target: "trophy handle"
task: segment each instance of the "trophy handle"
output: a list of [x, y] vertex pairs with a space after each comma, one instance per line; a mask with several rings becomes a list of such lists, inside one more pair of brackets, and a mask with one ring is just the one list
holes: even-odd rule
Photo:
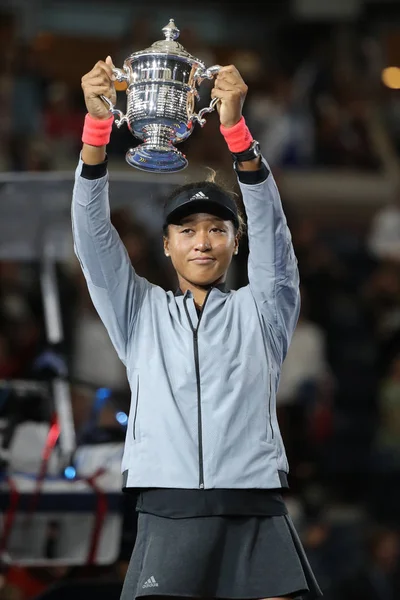
[[[194, 75], [195, 81], [200, 84], [204, 79], [213, 79], [218, 73], [221, 67], [220, 65], [215, 65], [208, 68], [198, 67]], [[191, 117], [194, 122], [198, 121], [197, 122], [203, 127], [205, 124], [207, 119], [203, 118], [204, 114], [212, 112], [215, 108], [219, 100], [218, 98], [213, 98], [210, 103], [209, 106], [202, 109], [196, 114], [195, 112]]]
[[[115, 108], [110, 99], [103, 95], [99, 96], [107, 106], [111, 114], [119, 118], [114, 121], [119, 129], [123, 123], [128, 121], [127, 116], [122, 113], [119, 109]], [[113, 73], [115, 77], [117, 82], [126, 82], [129, 86], [129, 68], [124, 68], [124, 70], [117, 68], [113, 68]]]
[[217, 75], [221, 68], [221, 66], [219, 65], [214, 65], [208, 68], [205, 68], [201, 66], [198, 67], [194, 74], [194, 78], [195, 82], [199, 84], [205, 79], [213, 79], [214, 76]]

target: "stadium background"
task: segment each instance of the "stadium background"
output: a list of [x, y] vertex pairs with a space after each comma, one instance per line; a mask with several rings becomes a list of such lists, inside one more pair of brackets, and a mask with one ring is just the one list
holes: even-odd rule
[[[395, 0], [289, 0], [235, 4], [218, 1], [197, 3], [63, 0], [2, 0], [0, 7], [0, 359], [2, 437], [17, 409], [19, 428], [32, 422], [46, 424], [51, 420], [53, 379], [67, 385], [77, 443], [87, 447], [120, 447], [129, 401], [125, 373], [93, 308], [71, 246], [69, 207], [85, 109], [79, 80], [96, 62], [110, 54], [118, 67], [131, 52], [143, 49], [162, 37], [161, 29], [172, 16], [181, 31], [179, 42], [208, 65], [235, 63], [250, 87], [244, 113], [255, 138], [259, 140], [279, 184], [293, 238], [301, 275], [302, 312], [285, 365], [278, 397], [278, 411], [291, 469], [291, 487], [286, 499], [327, 600], [394, 600], [399, 597], [400, 453], [400, 4]], [[189, 168], [177, 176], [147, 176], [128, 167], [123, 159], [127, 148], [136, 143], [126, 128], [115, 129], [109, 149], [112, 217], [138, 273], [168, 289], [176, 283], [161, 250], [160, 209], [163, 195], [173, 183], [204, 175], [207, 166], [217, 170], [220, 180], [235, 187], [230, 158], [219, 133], [217, 114], [211, 114], [204, 128], [198, 127], [182, 147], [189, 160]], [[19, 564], [12, 553], [2, 555], [0, 590], [1, 600], [90, 595], [117, 598], [134, 540], [135, 525], [131, 498], [120, 498], [121, 535], [111, 561], [100, 564], [80, 564], [73, 552], [64, 565], [56, 562], [50, 541], [61, 534], [56, 522], [47, 539], [47, 565]], [[4, 531], [12, 500], [6, 477], [12, 468], [31, 471], [36, 478], [43, 454], [37, 439], [30, 446], [24, 438], [10, 468], [10, 455], [3, 451], [1, 490]], [[57, 282], [63, 335], [50, 336], [44, 294], [54, 295], [53, 281]], [[228, 281], [234, 289], [246, 282], [246, 241]], [[80, 468], [62, 463], [61, 475], [72, 481]], [[50, 398], [28, 386], [33, 380], [50, 387]], [[208, 104], [209, 84], [201, 85], [201, 104]], [[117, 104], [124, 111], [125, 101], [122, 91]], [[38, 507], [29, 518], [41, 518]]]

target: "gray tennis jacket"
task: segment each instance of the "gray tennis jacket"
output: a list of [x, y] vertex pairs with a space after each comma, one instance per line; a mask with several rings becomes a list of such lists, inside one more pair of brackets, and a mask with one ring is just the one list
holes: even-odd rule
[[110, 220], [107, 170], [93, 178], [93, 168], [79, 163], [76, 173], [72, 205], [72, 219], [75, 251], [84, 273], [92, 300], [126, 369], [131, 391], [131, 402], [122, 467], [127, 488], [155, 487], [199, 489], [224, 488], [278, 488], [286, 485], [288, 464], [276, 416], [276, 394], [281, 368], [299, 313], [299, 280], [297, 263], [279, 194], [273, 177], [265, 160], [254, 181], [254, 173], [237, 171], [247, 217], [249, 246], [248, 285], [231, 292], [221, 286], [211, 287], [199, 317], [191, 293], [175, 294], [149, 282], [135, 273], [125, 248]]

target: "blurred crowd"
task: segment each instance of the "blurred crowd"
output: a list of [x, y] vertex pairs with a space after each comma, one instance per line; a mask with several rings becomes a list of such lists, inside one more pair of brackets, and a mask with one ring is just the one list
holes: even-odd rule
[[[278, 415], [291, 469], [291, 487], [286, 497], [326, 600], [394, 600], [399, 597], [400, 499], [400, 190], [393, 204], [378, 211], [366, 226], [358, 228], [347, 222], [321, 225], [317, 219], [287, 213], [300, 270], [302, 302], [301, 316], [284, 365], [278, 395]], [[296, 63], [290, 31], [276, 62], [258, 50], [206, 48], [193, 30], [182, 30], [180, 41], [188, 50], [209, 64], [234, 62], [250, 85], [245, 117], [277, 177], [286, 167], [302, 169], [336, 167], [376, 172], [381, 166], [369, 133], [378, 108], [389, 122], [398, 109], [398, 99], [381, 88], [379, 73], [382, 65], [379, 47], [371, 40], [350, 42], [339, 36], [334, 43], [323, 31]], [[17, 41], [8, 45], [0, 69], [2, 168], [11, 171], [47, 171], [77, 163], [84, 110], [79, 83], [74, 87], [41, 66], [41, 46], [24, 46]], [[78, 431], [84, 427], [93, 406], [93, 388], [110, 387], [128, 407], [129, 397], [125, 372], [93, 307], [77, 261], [57, 266], [66, 341], [58, 350], [69, 370], [75, 423]], [[0, 261], [0, 379], [32, 377], [39, 373], [37, 360], [47, 348], [38, 264]], [[138, 274], [167, 289], [176, 288], [174, 277], [153, 237], [128, 210], [114, 211], [111, 216]], [[216, 119], [210, 118], [205, 128], [187, 141], [193, 163], [231, 169], [230, 156], [222, 146]], [[134, 24], [113, 54], [117, 65], [133, 50], [147, 47], [156, 39], [146, 20]], [[247, 244], [244, 239], [229, 282], [233, 289], [246, 283]], [[131, 138], [121, 130], [114, 136], [108, 155], [122, 160]], [[103, 427], [117, 427], [113, 411], [103, 414]], [[130, 550], [123, 550], [118, 568], [124, 568]]]
[[[206, 64], [235, 64], [250, 87], [244, 112], [256, 138], [261, 141], [272, 166], [286, 168], [339, 167], [374, 171], [381, 166], [371, 138], [371, 123], [377, 108], [383, 112], [384, 121], [394, 136], [398, 130], [394, 125], [398, 112], [398, 98], [392, 94], [387, 97], [380, 80], [380, 70], [383, 64], [379, 44], [366, 34], [348, 38], [349, 34], [319, 27], [309, 32], [304, 26], [279, 32], [279, 43], [272, 40], [269, 45], [259, 43], [250, 48], [221, 46], [211, 47], [203, 41], [194, 26], [182, 27], [179, 40], [187, 50]], [[148, 15], [144, 14], [128, 25], [125, 36], [118, 40], [100, 40], [95, 44], [81, 40], [67, 40], [43, 33], [30, 41], [22, 40], [8, 25], [8, 35], [3, 36], [3, 58], [0, 71], [2, 113], [0, 119], [0, 134], [4, 142], [1, 146], [1, 169], [8, 171], [43, 171], [72, 167], [80, 148], [82, 125], [85, 111], [80, 84], [81, 77], [99, 60], [104, 60], [107, 53], [111, 54], [116, 66], [122, 66], [124, 59], [134, 52], [148, 47], [162, 36]], [[191, 164], [205, 164], [220, 168], [228, 165], [216, 118], [210, 115], [206, 126], [181, 145], [183, 152], [190, 145]], [[115, 131], [109, 149], [109, 156], [123, 159], [126, 149], [137, 142], [125, 127]], [[208, 104], [210, 83], [204, 82], [201, 88], [199, 107]], [[119, 92], [118, 106], [124, 111], [126, 106], [125, 92]], [[70, 65], [61, 59], [68, 49]]]

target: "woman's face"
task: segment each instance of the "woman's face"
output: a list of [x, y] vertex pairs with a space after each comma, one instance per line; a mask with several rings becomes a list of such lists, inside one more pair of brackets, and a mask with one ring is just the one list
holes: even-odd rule
[[197, 213], [184, 218], [179, 225], [172, 224], [168, 226], [168, 236], [164, 238], [164, 248], [166, 256], [170, 256], [173, 265], [178, 275], [179, 281], [183, 280], [193, 285], [206, 286], [224, 281], [228, 269], [233, 255], [238, 251], [238, 240], [233, 223], [229, 221], [225, 221], [213, 215], [206, 213]]

